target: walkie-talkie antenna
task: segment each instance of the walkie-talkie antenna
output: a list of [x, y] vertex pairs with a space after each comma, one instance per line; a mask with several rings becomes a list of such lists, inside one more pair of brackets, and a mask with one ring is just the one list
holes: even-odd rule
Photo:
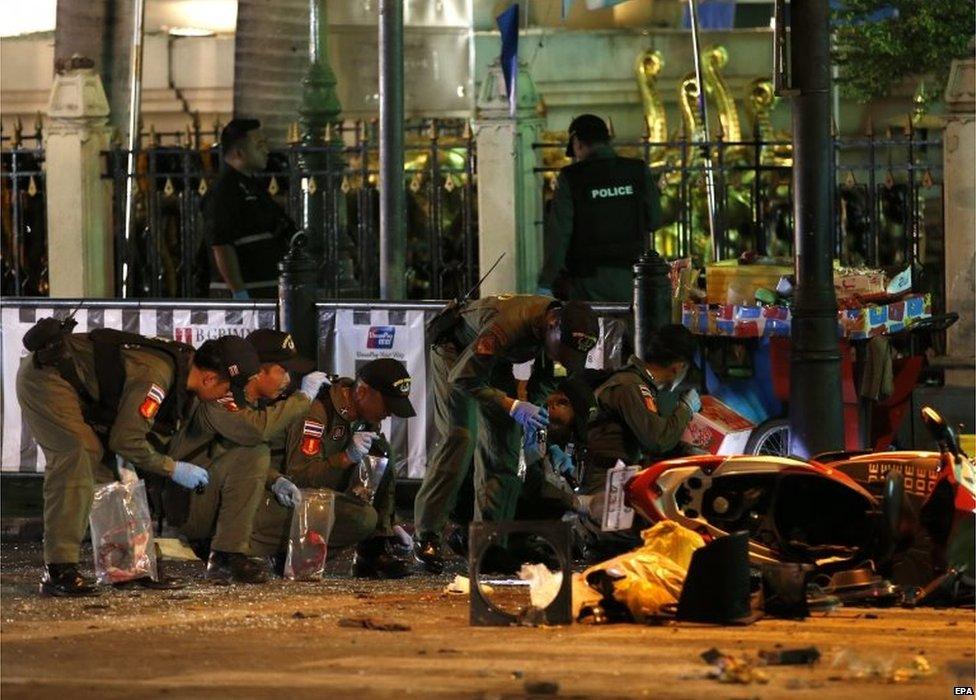
[[506, 253], [502, 252], [498, 259], [495, 262], [489, 269], [467, 293], [458, 299], [459, 303], [467, 300], [478, 290], [483, 283], [499, 264], [504, 257]]
[[81, 299], [78, 304], [65, 319], [61, 321], [62, 328], [74, 328], [77, 324], [77, 322], [73, 320], [75, 316], [85, 303], [86, 299]]

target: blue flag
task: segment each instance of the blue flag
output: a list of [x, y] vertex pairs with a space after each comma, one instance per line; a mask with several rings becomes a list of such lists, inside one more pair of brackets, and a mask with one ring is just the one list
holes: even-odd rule
[[510, 106], [510, 114], [514, 117], [516, 109], [516, 82], [518, 70], [518, 40], [519, 8], [518, 4], [514, 4], [498, 16], [496, 20], [501, 36], [501, 65]]

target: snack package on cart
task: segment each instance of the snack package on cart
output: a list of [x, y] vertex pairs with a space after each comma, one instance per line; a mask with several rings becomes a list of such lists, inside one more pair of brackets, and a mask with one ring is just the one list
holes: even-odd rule
[[301, 503], [293, 510], [288, 551], [284, 571], [285, 577], [290, 580], [309, 581], [321, 580], [324, 571], [328, 547], [328, 542], [335, 519], [334, 492], [323, 489], [301, 489]]
[[90, 517], [90, 527], [97, 581], [102, 584], [113, 584], [148, 577], [157, 580], [157, 564], [152, 521], [149, 510], [144, 480], [137, 480], [129, 483], [114, 482], [101, 486], [95, 491]]

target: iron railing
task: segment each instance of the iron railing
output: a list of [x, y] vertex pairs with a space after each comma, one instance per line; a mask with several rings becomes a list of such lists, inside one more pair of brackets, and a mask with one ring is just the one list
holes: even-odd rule
[[48, 294], [47, 227], [45, 174], [43, 168], [44, 154], [40, 119], [35, 124], [34, 133], [24, 134], [19, 119], [11, 135], [0, 133], [0, 229], [3, 233], [0, 248], [0, 291], [5, 296], [43, 296]]
[[[836, 257], [845, 265], [890, 268], [904, 267], [911, 261], [922, 264], [930, 277], [932, 291], [942, 289], [937, 281], [942, 270], [944, 229], [941, 140], [925, 131], [908, 128], [897, 134], [890, 130], [881, 137], [870, 130], [864, 137], [835, 137], [831, 168], [834, 178], [834, 248]], [[787, 140], [764, 141], [758, 138], [751, 141], [727, 142], [719, 140], [709, 143], [717, 176], [720, 231], [717, 242], [718, 259], [732, 258], [751, 250], [763, 255], [790, 257], [793, 249], [792, 146]], [[710, 259], [710, 246], [701, 144], [684, 140], [662, 143], [645, 140], [617, 144], [618, 153], [642, 158], [649, 163], [661, 189], [664, 221], [653, 237], [656, 249], [667, 257], [693, 257], [700, 263]], [[551, 198], [559, 168], [565, 163], [563, 142], [535, 143], [543, 211]], [[544, 219], [535, 224], [544, 227]]]
[[[201, 143], [201, 134], [188, 133], [150, 134], [149, 143], [138, 153], [135, 222], [126, 245], [123, 217], [127, 151], [118, 148], [106, 153], [106, 176], [113, 179], [118, 291], [125, 279], [127, 297], [206, 297], [211, 272], [202, 209], [220, 171], [220, 147]], [[296, 143], [272, 153], [267, 170], [259, 176], [274, 199], [283, 207], [298, 228], [309, 230], [313, 251], [320, 261], [320, 293], [327, 298], [375, 298], [379, 293], [378, 146], [376, 122], [329, 126], [323, 146], [306, 146]], [[409, 298], [450, 298], [477, 281], [477, 231], [474, 141], [466, 123], [429, 121], [408, 128], [403, 187], [407, 190], [407, 285]]]

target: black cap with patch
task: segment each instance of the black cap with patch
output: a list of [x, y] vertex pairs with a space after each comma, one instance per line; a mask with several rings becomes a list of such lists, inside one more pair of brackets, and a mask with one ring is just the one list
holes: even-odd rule
[[261, 127], [261, 123], [258, 119], [238, 118], [234, 118], [222, 129], [220, 136], [220, 145], [225, 157], [228, 150], [240, 141], [246, 137], [247, 133]]
[[382, 358], [365, 363], [357, 372], [357, 378], [384, 396], [386, 406], [393, 415], [403, 418], [410, 418], [417, 415], [409, 399], [409, 395], [411, 387], [411, 378], [403, 363], [391, 358]]
[[596, 346], [599, 333], [599, 323], [597, 317], [590, 306], [586, 302], [572, 300], [562, 304], [560, 320], [562, 344], [579, 353], [586, 354]]
[[235, 387], [243, 387], [250, 379], [260, 371], [260, 361], [254, 347], [245, 339], [236, 335], [226, 335], [218, 338], [205, 341], [196, 352], [206, 354], [216, 357], [221, 371], [230, 377], [231, 385]]
[[289, 333], [272, 329], [258, 329], [248, 335], [247, 340], [255, 349], [262, 364], [277, 364], [296, 374], [305, 374], [315, 369], [315, 363], [311, 360], [301, 356], [297, 352], [293, 338]]
[[594, 114], [583, 114], [573, 119], [568, 129], [568, 142], [565, 155], [573, 158], [572, 139], [575, 135], [581, 141], [588, 144], [609, 142], [610, 138], [610, 132], [604, 120]]
[[578, 437], [585, 438], [586, 434], [586, 427], [592, 411], [595, 407], [595, 396], [593, 390], [585, 380], [579, 377], [566, 377], [557, 386], [556, 391], [562, 393], [566, 396], [573, 408], [575, 416], [573, 427]]

